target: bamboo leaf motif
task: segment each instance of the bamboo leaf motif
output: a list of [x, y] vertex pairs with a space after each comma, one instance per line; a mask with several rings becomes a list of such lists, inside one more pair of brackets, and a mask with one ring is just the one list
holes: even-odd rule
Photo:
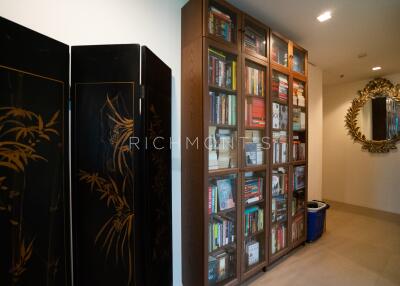
[[[7, 169], [23, 176], [26, 168], [30, 162], [40, 161], [47, 162], [46, 158], [36, 151], [37, 144], [41, 142], [40, 138], [51, 142], [50, 134], [57, 137], [59, 133], [55, 128], [60, 111], [56, 111], [52, 116], [49, 122], [46, 124], [42, 116], [28, 110], [17, 107], [0, 107], [0, 170]], [[21, 215], [13, 216], [9, 219], [9, 223], [13, 226], [14, 231], [17, 233], [18, 241], [16, 242], [19, 247], [11, 249], [17, 259], [13, 259], [11, 267], [9, 271], [13, 278], [14, 284], [18, 282], [27, 269], [27, 264], [32, 256], [34, 243], [34, 239], [27, 243], [24, 237], [23, 218]], [[0, 211], [6, 211], [12, 214], [14, 206], [20, 207], [24, 202], [20, 199], [22, 190], [16, 190], [10, 189], [5, 183], [8, 177], [0, 177]], [[5, 191], [6, 195], [2, 195]]]
[[[128, 164], [129, 160], [128, 157], [132, 155], [129, 145], [129, 139], [133, 134], [133, 120], [123, 116], [118, 112], [114, 102], [117, 102], [118, 96], [112, 100], [107, 96], [105, 104], [108, 110], [106, 117], [110, 124], [111, 128], [111, 133], [108, 140], [112, 147], [113, 168], [116, 172], [111, 172], [105, 177], [96, 172], [91, 173], [84, 170], [79, 170], [79, 180], [87, 184], [90, 191], [98, 193], [100, 201], [104, 201], [105, 205], [109, 208], [113, 209], [113, 215], [104, 222], [97, 233], [94, 242], [104, 253], [107, 260], [114, 251], [115, 264], [127, 262], [128, 272], [127, 285], [131, 285], [133, 268], [132, 261], [131, 238], [134, 215], [133, 211], [127, 201], [126, 193], [133, 188], [133, 173]], [[122, 183], [114, 179], [114, 176], [122, 179]]]

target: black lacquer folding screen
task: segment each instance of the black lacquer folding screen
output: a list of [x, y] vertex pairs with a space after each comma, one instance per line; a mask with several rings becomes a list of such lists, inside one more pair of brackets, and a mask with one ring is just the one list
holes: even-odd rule
[[[71, 86], [69, 86], [69, 47], [0, 17], [0, 285], [73, 285], [77, 286], [98, 285], [128, 286], [157, 285], [172, 285], [171, 169], [171, 70], [147, 48], [134, 45], [77, 46], [71, 48]], [[71, 125], [69, 125], [69, 108], [71, 104]], [[68, 133], [72, 134], [70, 147]]]
[[69, 50], [68, 46], [4, 19], [0, 17], [0, 198], [0, 285], [69, 285], [69, 263], [68, 189], [68, 105], [68, 94]]
[[170, 119], [171, 70], [146, 48], [142, 47], [142, 85], [139, 84], [140, 50], [139, 45], [106, 45], [104, 46], [84, 46], [72, 47], [72, 87], [73, 141], [72, 171], [75, 259], [75, 281], [77, 285], [172, 285], [171, 225], [171, 162], [169, 140], [171, 134]]

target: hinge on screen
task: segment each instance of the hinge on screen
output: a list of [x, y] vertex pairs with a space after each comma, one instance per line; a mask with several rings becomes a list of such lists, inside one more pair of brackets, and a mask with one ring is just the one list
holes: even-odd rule
[[144, 99], [145, 95], [145, 86], [144, 85], [140, 85], [140, 96], [139, 94], [140, 98]]

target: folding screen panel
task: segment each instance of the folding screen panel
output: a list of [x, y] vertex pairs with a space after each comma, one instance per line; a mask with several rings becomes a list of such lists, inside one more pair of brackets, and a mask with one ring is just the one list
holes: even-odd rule
[[115, 45], [111, 46], [92, 46], [72, 47], [72, 116], [73, 144], [72, 169], [75, 261], [75, 285], [135, 285], [136, 277], [139, 273], [135, 271], [135, 263], [138, 258], [135, 245], [136, 213], [134, 207], [134, 187], [136, 177], [134, 163], [135, 150], [129, 147], [130, 138], [134, 136], [134, 123], [135, 95], [139, 79], [139, 45]]
[[4, 19], [0, 17], [0, 193], [0, 285], [69, 285], [69, 267], [68, 184], [68, 105], [68, 94], [69, 50], [68, 46]]
[[143, 134], [147, 144], [143, 162], [145, 182], [142, 187], [145, 197], [146, 213], [144, 214], [146, 261], [146, 285], [172, 285], [172, 215], [171, 156], [171, 69], [146, 47], [142, 47], [142, 84], [144, 89], [143, 96]]

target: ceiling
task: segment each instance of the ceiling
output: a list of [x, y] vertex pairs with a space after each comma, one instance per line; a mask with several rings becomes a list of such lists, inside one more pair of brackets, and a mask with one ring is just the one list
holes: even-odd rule
[[[309, 51], [309, 61], [323, 70], [324, 80], [324, 85], [329, 85], [365, 79], [400, 72], [400, 0], [263, 0], [227, 0], [232, 4], [263, 22], [273, 29], [293, 40]], [[328, 10], [332, 11], [332, 19], [322, 23], [317, 21], [315, 17]], [[370, 69], [375, 66], [381, 66], [383, 70], [374, 72]], [[357, 57], [361, 54], [368, 54], [362, 58]]]

